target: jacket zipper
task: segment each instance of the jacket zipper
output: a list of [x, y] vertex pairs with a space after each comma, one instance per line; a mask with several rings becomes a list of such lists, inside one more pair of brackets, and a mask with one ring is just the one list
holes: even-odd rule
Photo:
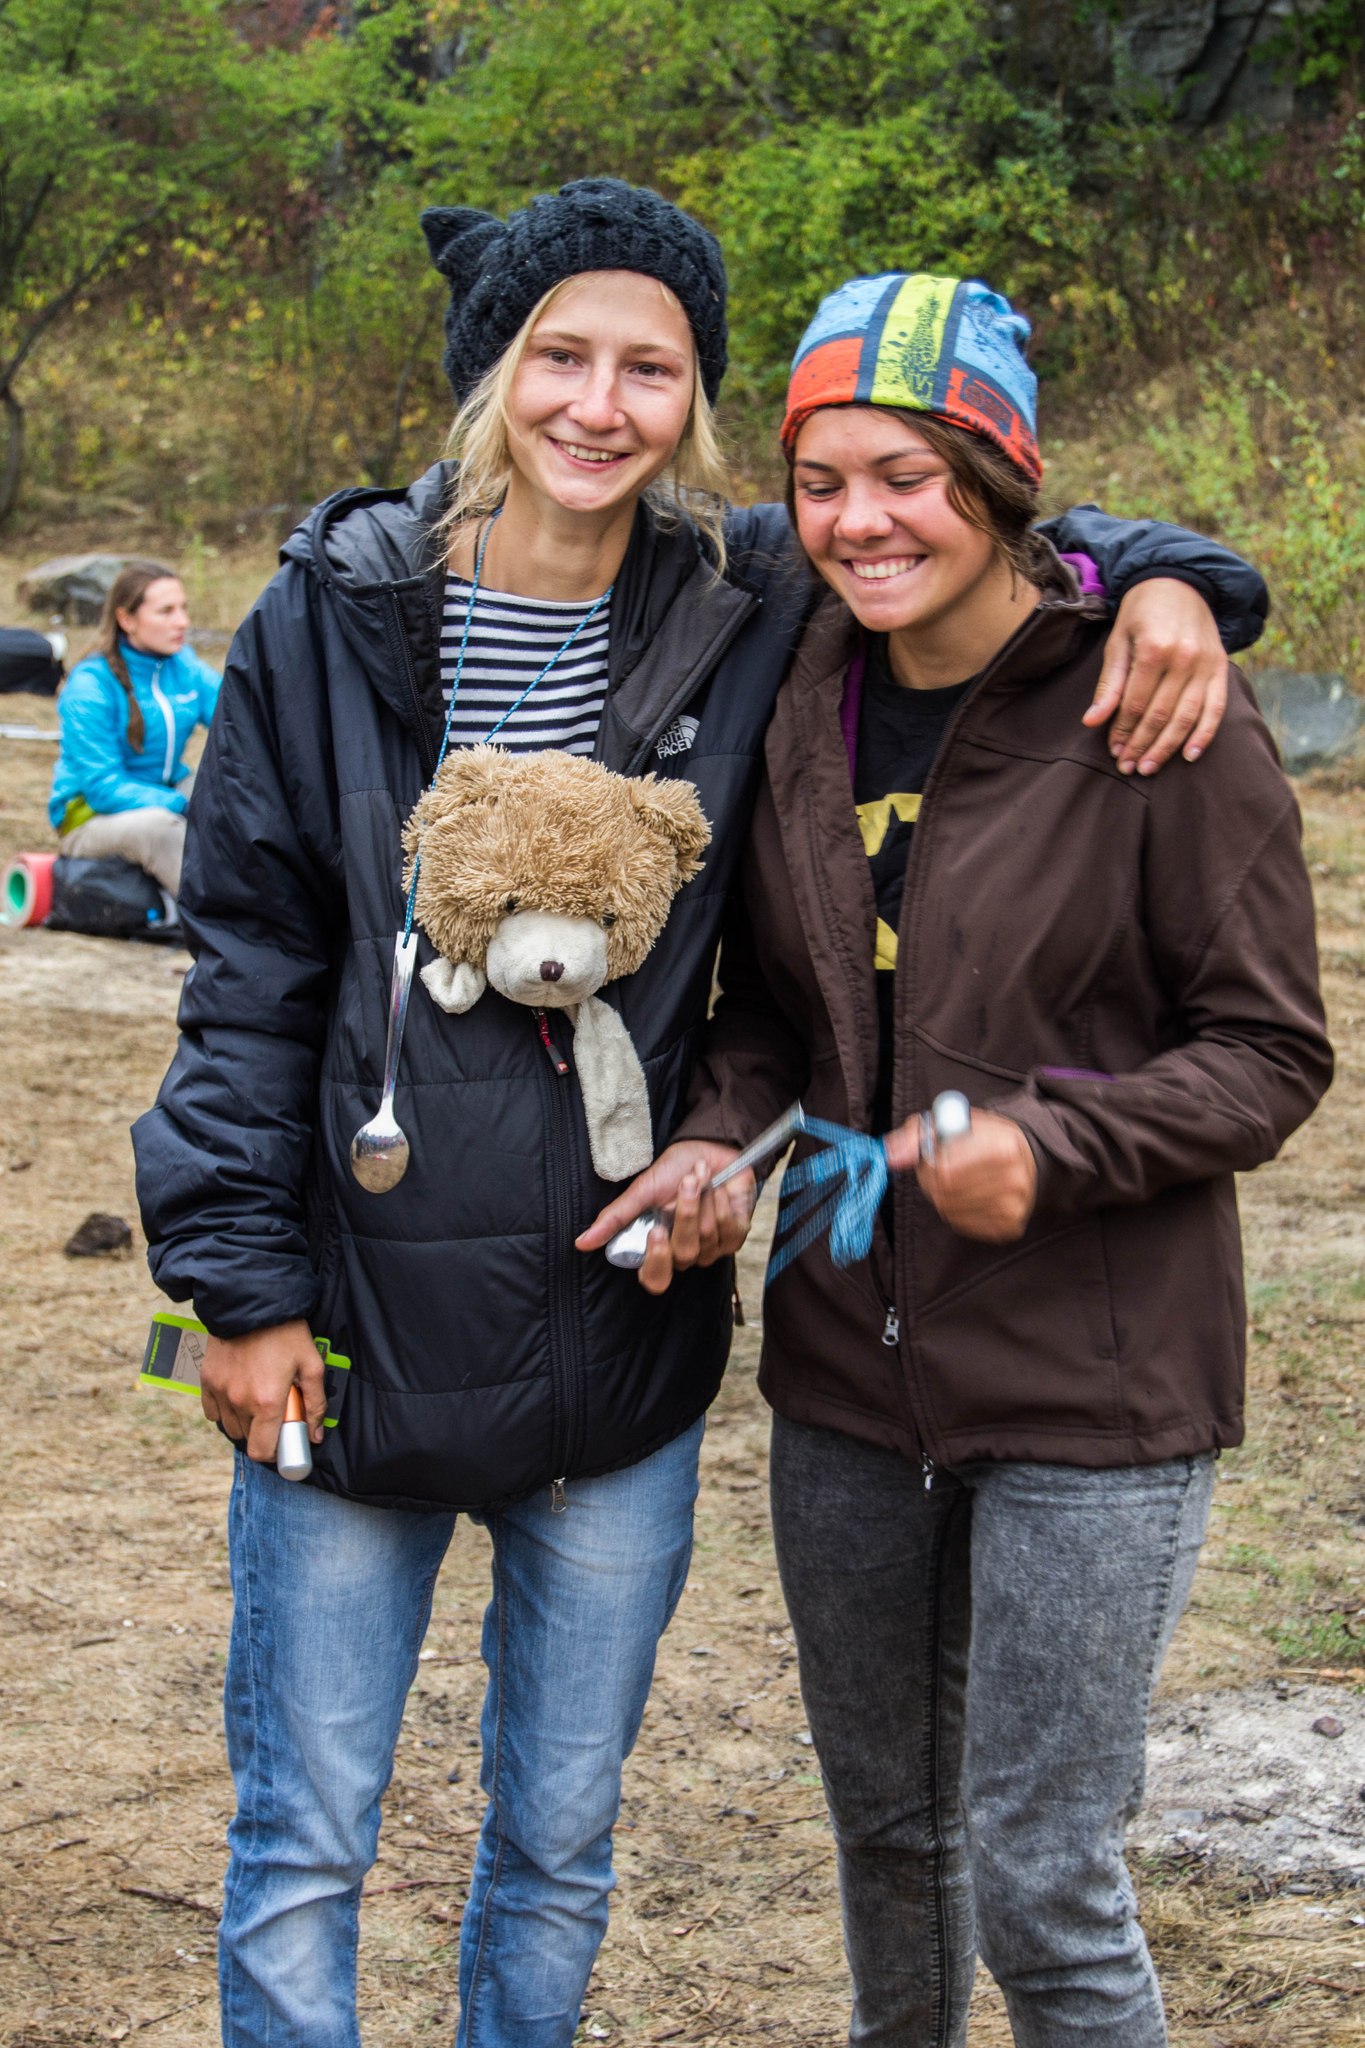
[[[553, 1044], [544, 1012], [537, 1014], [537, 1031], [549, 1056], [548, 1070], [542, 1067], [541, 1089], [547, 1091], [551, 1142], [547, 1159], [550, 1211], [547, 1259], [550, 1281], [550, 1346], [554, 1417], [552, 1435], [552, 1472], [565, 1476], [573, 1461], [582, 1418], [582, 1325], [579, 1271], [572, 1245], [574, 1234], [572, 1200], [576, 1148], [571, 1091], [562, 1085], [571, 1068]], [[551, 1480], [551, 1510], [560, 1513], [567, 1507], [564, 1476]]]
[[[870, 1253], [867, 1264], [874, 1291], [886, 1311], [880, 1341], [889, 1348], [900, 1349], [901, 1321], [899, 1311], [883, 1287], [877, 1273], [875, 1260]], [[926, 1491], [931, 1490], [936, 1468], [927, 1450], [914, 1398], [908, 1401], [909, 1417], [918, 1450]], [[818, 826], [813, 806], [807, 806], [806, 819], [810, 835], [812, 856], [817, 863], [822, 859], [822, 850], [818, 842]], [[918, 825], [909, 852], [909, 861], [913, 863], [919, 841], [920, 829]], [[961, 718], [965, 705], [959, 705], [950, 724], [949, 732]], [[936, 761], [925, 790], [932, 786], [939, 765]], [[940, 761], [949, 737], [946, 733], [939, 755]], [[893, 1278], [895, 1258], [893, 1246]]]
[[158, 685], [164, 663], [157, 661], [150, 682], [151, 693], [164, 722], [166, 731], [166, 748], [162, 780], [169, 787], [174, 763], [176, 733], [174, 716], [170, 704]]
[[[923, 862], [924, 835], [929, 821], [925, 814], [928, 801], [941, 777], [945, 760], [967, 712], [979, 693], [980, 683], [990, 671], [991, 664], [968, 695], [956, 708], [944, 733], [921, 798], [921, 808], [909, 850], [902, 892], [902, 913], [912, 882]], [[926, 1448], [918, 1418], [912, 1406], [912, 1417], [920, 1452], [920, 1464], [926, 1492], [932, 1488], [936, 1467]], [[893, 1248], [893, 1268], [896, 1260], [895, 1245], [899, 1244], [910, 1221], [907, 1214], [896, 1232]], [[894, 1316], [897, 1348], [899, 1336], [899, 1318], [893, 1308], [888, 1314], [888, 1329]], [[883, 1342], [892, 1342], [884, 1329]], [[902, 1007], [899, 999], [894, 1007], [898, 1010]]]
[[[900, 1320], [898, 1311], [894, 1304], [888, 1304], [881, 1339], [882, 1344], [898, 1351], [900, 1340]], [[932, 1488], [936, 1468], [933, 1460], [925, 1449], [918, 1425], [912, 1411], [911, 1417], [920, 1451], [920, 1467], [924, 1477], [924, 1485], [926, 1492]]]
[[396, 645], [400, 664], [412, 708], [415, 730], [423, 760], [426, 779], [430, 780], [435, 771], [437, 756], [419, 691], [411, 650], [403, 624], [397, 594], [391, 592], [388, 607], [392, 639]]

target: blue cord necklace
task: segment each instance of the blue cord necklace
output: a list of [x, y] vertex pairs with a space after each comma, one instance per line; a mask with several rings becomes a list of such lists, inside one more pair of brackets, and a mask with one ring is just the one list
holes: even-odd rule
[[[491, 517], [480, 536], [442, 739], [429, 788], [434, 786], [449, 749], [454, 710], [463, 674], [467, 649], [481, 582], [484, 557], [493, 526], [500, 515], [500, 508]], [[546, 664], [484, 735], [480, 745], [491, 741], [576, 642], [585, 629], [608, 603], [614, 591], [614, 581], [594, 602]], [[403, 944], [407, 944], [411, 936], [421, 860], [420, 847], [414, 863], [405, 909]]]

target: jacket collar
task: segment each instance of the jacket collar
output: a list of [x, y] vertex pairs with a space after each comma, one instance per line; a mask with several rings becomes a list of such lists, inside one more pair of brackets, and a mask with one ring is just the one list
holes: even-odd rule
[[150, 688], [152, 681], [161, 670], [172, 667], [178, 656], [160, 656], [136, 649], [121, 632], [118, 641], [118, 648], [135, 687]]

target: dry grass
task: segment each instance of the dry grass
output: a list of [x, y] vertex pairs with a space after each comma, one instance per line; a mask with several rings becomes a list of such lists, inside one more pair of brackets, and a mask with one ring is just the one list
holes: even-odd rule
[[1095, 382], [1043, 392], [1043, 440], [1050, 507], [1096, 499], [1115, 515], [1164, 518], [1217, 537], [1257, 564], [1274, 594], [1268, 629], [1250, 661], [1345, 673], [1358, 689], [1365, 688], [1365, 602], [1359, 572], [1365, 545], [1360, 479], [1365, 466], [1365, 359], [1350, 337], [1288, 312], [1264, 312], [1210, 356], [1198, 355], [1175, 369], [1146, 375], [1137, 366], [1107, 393]]

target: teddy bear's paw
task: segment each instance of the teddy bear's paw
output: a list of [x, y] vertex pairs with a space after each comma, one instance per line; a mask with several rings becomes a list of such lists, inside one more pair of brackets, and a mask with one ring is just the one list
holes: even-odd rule
[[486, 977], [483, 971], [465, 962], [453, 963], [441, 956], [422, 969], [420, 977], [433, 1001], [448, 1014], [462, 1014], [476, 1004], [486, 987]]
[[640, 1061], [619, 1012], [596, 997], [585, 1000], [574, 1013], [574, 1050], [594, 1166], [601, 1179], [614, 1182], [632, 1178], [650, 1164], [654, 1151], [647, 1087]]

